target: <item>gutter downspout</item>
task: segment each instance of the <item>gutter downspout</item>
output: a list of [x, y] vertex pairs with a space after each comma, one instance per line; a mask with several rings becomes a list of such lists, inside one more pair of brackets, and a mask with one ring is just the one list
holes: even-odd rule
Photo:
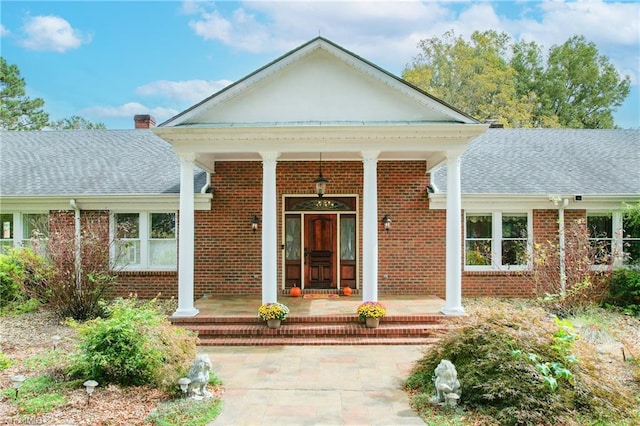
[[210, 187], [211, 173], [207, 171], [206, 174], [206, 180], [205, 185], [201, 188], [200, 193], [205, 194]]
[[81, 276], [81, 232], [80, 209], [77, 204], [75, 199], [71, 199], [70, 202], [71, 207], [74, 209], [75, 215], [75, 236], [74, 240], [75, 246], [75, 273], [76, 287], [80, 295], [82, 293]]
[[558, 210], [559, 218], [559, 259], [560, 275], [561, 295], [564, 296], [566, 295], [566, 283], [567, 279], [566, 274], [566, 263], [565, 252], [566, 248], [565, 237], [565, 230], [564, 209], [569, 205], [569, 200], [565, 198], [560, 206]]

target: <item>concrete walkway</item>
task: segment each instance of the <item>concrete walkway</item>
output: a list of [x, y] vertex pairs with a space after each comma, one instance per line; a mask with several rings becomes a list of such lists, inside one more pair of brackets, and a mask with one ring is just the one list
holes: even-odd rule
[[414, 362], [422, 356], [425, 346], [276, 346], [260, 347], [239, 346], [235, 347], [199, 347], [197, 351], [209, 354], [216, 374], [224, 383], [223, 409], [221, 415], [210, 425], [255, 425], [320, 425], [324, 426], [341, 425], [424, 425], [423, 421], [410, 409], [407, 395], [403, 389], [403, 384]]

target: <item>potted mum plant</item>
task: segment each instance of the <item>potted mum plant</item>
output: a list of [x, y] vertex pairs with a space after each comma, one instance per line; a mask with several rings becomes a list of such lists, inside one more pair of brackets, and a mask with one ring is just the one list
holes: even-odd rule
[[357, 313], [360, 319], [364, 320], [367, 327], [374, 328], [378, 326], [380, 319], [386, 315], [386, 308], [382, 303], [378, 302], [373, 302], [365, 302], [359, 305], [357, 309]]
[[260, 306], [258, 312], [259, 318], [267, 322], [267, 326], [270, 328], [279, 328], [282, 320], [286, 319], [286, 318], [289, 313], [289, 309], [286, 305], [276, 302], [271, 303], [266, 303]]

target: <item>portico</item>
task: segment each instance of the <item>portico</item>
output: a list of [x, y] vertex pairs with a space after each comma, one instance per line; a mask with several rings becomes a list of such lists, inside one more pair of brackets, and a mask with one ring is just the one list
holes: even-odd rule
[[[460, 157], [471, 140], [485, 131], [488, 127], [424, 93], [323, 38], [317, 38], [164, 123], [152, 131], [171, 144], [181, 163], [178, 281], [179, 306], [174, 316], [195, 316], [198, 312], [194, 304], [194, 244], [195, 236], [193, 170], [198, 167], [212, 174], [218, 173], [216, 163], [259, 162], [262, 166], [260, 225], [261, 253], [261, 297], [263, 302], [276, 302], [278, 293], [285, 285], [278, 229], [283, 229], [282, 199], [278, 197], [278, 164], [316, 161], [321, 153], [323, 161], [330, 164], [361, 162], [361, 192], [346, 194], [360, 198], [355, 214], [362, 240], [356, 240], [362, 272], [356, 283], [365, 301], [378, 301], [379, 280], [378, 265], [381, 222], [379, 183], [381, 178], [378, 167], [381, 162], [423, 162], [425, 179], [435, 167], [447, 162], [446, 243], [446, 298], [443, 312], [447, 314], [464, 314], [461, 299], [462, 237], [460, 179]], [[346, 195], [337, 191], [328, 176], [327, 196]], [[309, 181], [308, 196], [313, 196], [313, 182]], [[214, 187], [213, 205], [217, 201]]]

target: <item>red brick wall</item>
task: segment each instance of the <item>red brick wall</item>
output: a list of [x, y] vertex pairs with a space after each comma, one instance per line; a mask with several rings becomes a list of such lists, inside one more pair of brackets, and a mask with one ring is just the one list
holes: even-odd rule
[[[403, 162], [382, 162], [378, 162], [378, 189], [379, 247], [378, 282], [380, 294], [416, 294], [445, 296], [446, 259], [445, 254], [446, 210], [430, 210], [425, 188], [429, 181], [423, 161]], [[255, 215], [262, 220], [262, 164], [258, 162], [216, 162], [216, 173], [211, 177], [214, 193], [211, 211], [195, 211], [195, 296], [200, 298], [204, 294], [261, 294], [261, 221], [257, 233], [251, 232], [251, 218]], [[479, 296], [526, 297], [532, 295], [533, 281], [526, 272], [462, 272], [463, 296]], [[282, 253], [281, 249], [283, 196], [299, 194], [312, 195], [315, 189], [313, 182], [318, 173], [318, 162], [279, 162], [277, 166], [278, 270], [278, 288], [282, 282]], [[362, 288], [362, 208], [363, 164], [359, 161], [349, 162], [323, 162], [323, 175], [328, 179], [327, 194], [358, 195], [358, 225], [360, 238], [359, 259], [359, 287]], [[177, 271], [119, 272], [117, 291], [120, 295], [136, 294], [140, 297], [177, 297]], [[533, 230], [536, 241], [557, 240], [557, 209], [533, 211]], [[584, 216], [584, 211], [566, 210], [566, 222]], [[386, 214], [393, 220], [390, 232], [385, 232], [380, 220]], [[83, 219], [91, 214], [108, 215], [107, 212], [83, 212]]]

